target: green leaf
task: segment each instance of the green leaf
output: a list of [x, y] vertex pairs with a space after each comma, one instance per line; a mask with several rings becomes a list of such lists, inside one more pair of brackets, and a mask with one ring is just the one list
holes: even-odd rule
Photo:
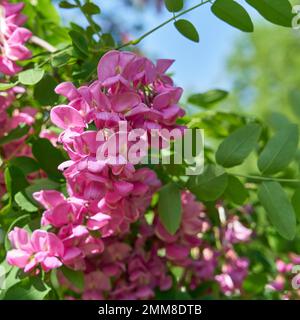
[[225, 192], [225, 196], [230, 200], [235, 203], [239, 205], [243, 205], [248, 197], [249, 195], [248, 191], [240, 181], [239, 179], [234, 176], [230, 175], [228, 177], [228, 184], [227, 188]]
[[59, 7], [62, 8], [67, 9], [76, 8], [77, 6], [77, 5], [69, 3], [68, 1], [62, 1], [59, 3]]
[[25, 85], [34, 85], [37, 83], [42, 79], [44, 74], [44, 70], [40, 69], [30, 69], [19, 73], [18, 78], [20, 83], [24, 84]]
[[11, 197], [12, 197], [17, 193], [20, 191], [24, 190], [29, 184], [22, 170], [15, 166], [8, 166], [5, 170], [4, 174], [5, 178], [5, 185], [6, 183], [7, 190]]
[[45, 106], [54, 105], [57, 101], [59, 96], [56, 94], [54, 90], [58, 83], [53, 77], [49, 75], [45, 75], [43, 79], [34, 87], [34, 97], [40, 104]]
[[186, 20], [182, 19], [181, 19], [174, 22], [174, 25], [179, 32], [185, 37], [192, 41], [197, 42], [200, 40], [199, 35], [196, 29], [192, 23]]
[[247, 3], [253, 7], [267, 20], [275, 24], [287, 27], [291, 27], [293, 17], [292, 10], [292, 6], [288, 0], [246, 0]]
[[296, 218], [294, 210], [287, 196], [281, 186], [278, 182], [263, 182], [258, 190], [258, 196], [259, 200], [265, 209], [272, 223], [275, 227], [281, 236], [288, 240], [292, 240], [296, 234]]
[[36, 192], [43, 190], [55, 190], [59, 189], [60, 185], [60, 184], [49, 179], [45, 178], [42, 179], [35, 179], [32, 184], [25, 189], [25, 193], [28, 199], [30, 199], [32, 203], [33, 202], [35, 201], [32, 196], [33, 193]]
[[264, 174], [273, 174], [278, 172], [285, 168], [291, 161], [295, 155], [297, 150], [299, 135], [298, 126], [293, 124], [289, 125], [286, 125], [273, 136], [268, 142], [264, 149], [261, 153], [258, 159], [258, 167], [260, 171]]
[[203, 201], [213, 201], [219, 198], [224, 192], [227, 186], [228, 182], [228, 176], [222, 168], [210, 164], [205, 167], [204, 171], [201, 175], [195, 176], [190, 177], [187, 183], [187, 188], [193, 193], [197, 196], [198, 200]]
[[89, 15], [93, 15], [98, 14], [101, 12], [100, 8], [98, 6], [91, 2], [88, 2], [83, 5], [82, 10], [83, 12]]
[[84, 55], [85, 56], [87, 56], [88, 47], [88, 43], [85, 37], [79, 32], [75, 30], [71, 30], [69, 33], [70, 36], [72, 40], [73, 46], [80, 51], [80, 53]]
[[0, 83], [0, 91], [4, 91], [9, 89], [17, 85], [17, 82], [13, 83]]
[[245, 9], [241, 5], [236, 2], [232, 0], [216, 0], [211, 8], [212, 12], [220, 19], [233, 26], [243, 31], [248, 32], [253, 32], [254, 28], [252, 21], [249, 15]]
[[67, 65], [71, 57], [69, 53], [65, 52], [64, 52], [58, 55], [53, 56], [51, 60], [51, 65], [56, 68], [57, 68]]
[[50, 142], [49, 140], [43, 138], [39, 138], [34, 140], [32, 144], [32, 152], [35, 158], [38, 162], [40, 166], [48, 175], [52, 179], [57, 180], [61, 180], [62, 176], [61, 172], [59, 172], [58, 167], [61, 163], [65, 161], [65, 159], [62, 154], [60, 150], [55, 148]]
[[52, 289], [38, 278], [36, 277], [33, 278], [33, 276], [30, 280], [29, 284], [25, 283], [26, 284], [22, 284], [18, 283], [12, 287], [8, 290], [7, 291], [4, 300], [43, 300], [51, 290]]
[[65, 277], [74, 285], [79, 289], [82, 291], [84, 288], [84, 276], [82, 271], [75, 271], [64, 266], [61, 269]]
[[296, 214], [298, 222], [300, 222], [300, 188], [296, 189], [292, 197], [292, 204]]
[[226, 98], [228, 94], [228, 92], [223, 90], [217, 89], [213, 89], [215, 90], [211, 90], [204, 93], [195, 94], [191, 95], [188, 99], [188, 102], [197, 106], [208, 108], [212, 106], [218, 102]]
[[24, 156], [20, 156], [22, 157], [17, 157], [10, 160], [9, 163], [12, 165], [17, 167], [21, 169], [24, 174], [25, 175], [38, 171], [40, 168], [37, 162], [32, 158], [31, 158]]
[[217, 151], [216, 155], [216, 159], [217, 163], [227, 168], [235, 166], [240, 164], [248, 157], [251, 152], [255, 147], [261, 134], [261, 128], [259, 124], [251, 123], [247, 125], [236, 130], [225, 139], [220, 145]]
[[30, 127], [24, 124], [20, 124], [19, 126], [14, 129], [13, 129], [6, 135], [0, 138], [0, 145], [4, 145], [9, 143], [15, 140], [17, 140], [21, 138], [27, 134], [30, 128]]
[[173, 12], [178, 12], [182, 10], [184, 5], [184, 1], [182, 0], [164, 0], [165, 4], [166, 7], [168, 11]]
[[180, 226], [182, 216], [181, 205], [181, 195], [180, 190], [175, 183], [169, 183], [160, 189], [159, 194], [158, 211], [160, 219], [162, 223], [168, 232], [174, 235]]
[[23, 210], [29, 212], [36, 212], [38, 209], [38, 207], [37, 207], [30, 202], [24, 195], [22, 192], [18, 192], [15, 196], [15, 200], [19, 207]]

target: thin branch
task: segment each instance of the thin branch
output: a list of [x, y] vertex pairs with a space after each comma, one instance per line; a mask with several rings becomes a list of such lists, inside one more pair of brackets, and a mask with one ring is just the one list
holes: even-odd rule
[[36, 36], [32, 36], [30, 39], [30, 42], [34, 44], [39, 46], [49, 52], [52, 53], [56, 51], [57, 51], [57, 49], [49, 43], [46, 41]]
[[296, 183], [300, 183], [300, 180], [296, 179], [287, 179], [283, 178], [267, 177], [262, 176], [248, 175], [238, 174], [232, 173], [228, 173], [231, 175], [239, 177], [246, 178], [250, 180], [265, 181], [275, 181], [279, 182]]
[[154, 32], [161, 28], [185, 14], [194, 10], [195, 9], [204, 5], [211, 2], [211, 0], [205, 0], [207, 1], [202, 1], [202, 2], [179, 13], [175, 15], [174, 15], [169, 19], [162, 23], [156, 27], [147, 32], [138, 38], [134, 40], [132, 40], [118, 47], [117, 50], [118, 50], [131, 45], [136, 45], [142, 41], [145, 38], [150, 35]]

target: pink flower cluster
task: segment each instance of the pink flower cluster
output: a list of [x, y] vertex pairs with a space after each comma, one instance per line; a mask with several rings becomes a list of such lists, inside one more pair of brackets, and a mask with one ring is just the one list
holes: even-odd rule
[[[169, 290], [176, 285], [178, 290], [184, 287], [193, 290], [206, 281], [216, 281], [220, 286], [221, 291], [227, 295], [238, 293], [247, 274], [248, 268], [248, 260], [237, 255], [232, 244], [224, 248], [216, 249], [213, 243], [204, 239], [212, 236], [213, 230], [205, 209], [201, 203], [197, 202], [192, 194], [186, 191], [182, 192], [183, 218], [180, 228], [175, 235], [169, 234], [164, 228], [156, 215], [153, 222], [147, 222], [145, 218], [141, 218], [138, 225], [133, 234], [125, 234], [103, 239], [105, 249], [100, 255], [88, 258], [85, 271], [85, 286], [83, 291], [78, 290], [61, 272], [59, 278], [63, 287], [75, 292], [76, 296], [81, 295], [82, 299], [154, 299], [156, 290], [162, 291]], [[175, 267], [183, 271], [176, 284], [170, 272]], [[222, 270], [222, 274], [217, 273], [218, 268]], [[75, 297], [67, 296], [67, 298], [73, 299]]]
[[67, 257], [63, 263], [75, 269], [83, 270], [87, 268], [87, 258], [101, 253], [104, 249], [103, 239], [114, 235], [128, 232], [130, 225], [138, 220], [148, 207], [154, 193], [160, 186], [160, 182], [157, 178], [155, 172], [147, 168], [137, 168], [131, 163], [112, 165], [97, 160], [96, 153], [99, 143], [96, 138], [97, 132], [117, 129], [118, 122], [122, 120], [127, 122], [129, 130], [133, 128], [143, 128], [147, 130], [154, 128], [177, 128], [176, 119], [184, 114], [178, 103], [183, 90], [174, 86], [172, 80], [164, 73], [173, 62], [169, 60], [159, 60], [155, 66], [150, 60], [128, 52], [111, 51], [100, 59], [98, 70], [98, 79], [88, 86], [84, 86], [76, 89], [72, 83], [63, 83], [56, 88], [56, 92], [68, 98], [70, 104], [54, 107], [51, 111], [51, 121], [63, 130], [58, 140], [71, 158], [60, 166], [65, 174], [69, 199], [55, 191], [42, 191], [34, 194], [35, 199], [43, 205], [46, 210], [43, 215], [42, 226], [49, 225], [55, 228], [55, 232], [64, 245]]
[[[87, 86], [83, 86], [77, 89], [72, 83], [63, 83], [56, 88], [56, 92], [63, 95], [69, 100], [68, 104], [56, 106], [51, 111], [52, 122], [62, 129], [58, 140], [71, 159], [60, 165], [60, 169], [64, 171], [68, 196], [54, 190], [46, 190], [34, 193], [34, 197], [45, 209], [41, 221], [41, 230], [35, 230], [31, 237], [25, 230], [16, 228], [8, 235], [14, 249], [7, 253], [7, 261], [27, 272], [37, 273], [40, 266], [45, 271], [65, 265], [70, 268], [84, 273], [85, 287], [82, 292], [68, 281], [62, 272], [59, 272], [61, 284], [74, 291], [75, 295], [81, 294], [83, 299], [153, 299], [155, 290], [170, 290], [174, 284], [170, 272], [171, 266], [185, 270], [178, 282], [179, 287], [189, 287], [194, 290], [203, 282], [209, 280], [218, 282], [224, 294], [234, 294], [240, 289], [248, 269], [248, 260], [239, 257], [234, 250], [234, 244], [249, 241], [252, 235], [251, 231], [240, 223], [237, 217], [230, 218], [217, 232], [223, 245], [219, 250], [212, 241], [206, 240], [216, 232], [208, 218], [204, 206], [195, 200], [195, 196], [186, 191], [182, 192], [183, 217], [180, 228], [174, 235], [169, 234], [160, 221], [154, 209], [152, 224], [146, 221], [145, 213], [151, 202], [153, 195], [160, 187], [160, 183], [154, 171], [148, 168], [127, 163], [111, 164], [97, 159], [97, 150], [102, 142], [97, 141], [97, 132], [102, 132], [105, 138], [107, 130], [112, 130], [119, 135], [118, 121], [126, 121], [128, 130], [141, 128], [148, 132], [152, 129], [166, 129], [180, 128], [175, 121], [185, 113], [178, 104], [182, 92], [165, 73], [171, 64], [172, 60], [159, 60], [155, 65], [149, 60], [129, 52], [111, 51], [101, 58], [98, 68], [98, 79]], [[219, 268], [222, 274], [216, 274]]]
[[26, 17], [20, 13], [24, 6], [24, 3], [10, 3], [5, 0], [1, 0], [0, 3], [0, 73], [11, 76], [21, 71], [21, 67], [16, 64], [16, 62], [27, 59], [31, 57], [31, 51], [24, 46], [25, 43], [32, 35], [30, 31], [22, 27], [21, 26], [26, 22]]
[[268, 284], [267, 283], [266, 289], [272, 292], [277, 292], [280, 296], [280, 298], [286, 300], [295, 299], [299, 300], [300, 296], [300, 281], [299, 274], [300, 256], [294, 253], [289, 253], [288, 257], [287, 262], [281, 259], [277, 259], [275, 263], [276, 267], [276, 271], [277, 273], [274, 279]]

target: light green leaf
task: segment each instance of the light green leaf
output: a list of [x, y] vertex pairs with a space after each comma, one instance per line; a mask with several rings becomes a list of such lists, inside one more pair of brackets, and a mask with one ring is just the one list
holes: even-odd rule
[[19, 73], [18, 78], [20, 83], [24, 84], [25, 85], [34, 85], [37, 83], [42, 79], [44, 74], [44, 70], [40, 69], [30, 69]]
[[0, 83], [0, 91], [4, 91], [9, 89], [17, 85], [17, 82], [13, 83]]
[[160, 189], [159, 194], [158, 210], [160, 219], [162, 223], [168, 232], [172, 234], [175, 234], [179, 227], [181, 223], [182, 214], [181, 209], [181, 195], [180, 190], [175, 183], [169, 183]]
[[236, 130], [225, 139], [220, 145], [217, 151], [216, 155], [216, 159], [217, 163], [227, 168], [239, 165], [248, 157], [251, 152], [255, 147], [261, 134], [261, 126], [255, 123], [251, 123], [247, 125]]
[[23, 210], [29, 212], [35, 212], [39, 209], [34, 205], [26, 198], [22, 192], [18, 192], [15, 196], [15, 200], [19, 207]]
[[187, 183], [187, 188], [193, 193], [197, 196], [198, 200], [203, 201], [213, 201], [219, 198], [224, 192], [227, 186], [228, 182], [228, 176], [223, 169], [210, 164], [205, 167], [204, 171], [201, 175], [195, 176], [190, 177]]
[[292, 10], [292, 6], [288, 0], [246, 0], [247, 3], [253, 7], [267, 20], [275, 24], [287, 27], [291, 27], [293, 17]]
[[281, 236], [288, 240], [292, 240], [296, 234], [296, 218], [294, 210], [287, 196], [279, 183], [269, 181], [271, 182], [263, 182], [258, 190], [258, 196], [259, 200], [269, 216], [270, 220], [277, 230]]
[[179, 32], [184, 36], [190, 40], [195, 42], [199, 42], [200, 38], [199, 39], [199, 35], [196, 29], [192, 23], [186, 20], [182, 19], [181, 19], [174, 22], [174, 25]]
[[211, 8], [212, 12], [220, 19], [233, 26], [243, 31], [248, 32], [253, 32], [254, 28], [252, 21], [249, 15], [245, 9], [241, 5], [236, 2], [232, 0], [216, 0]]
[[264, 149], [261, 153], [258, 159], [258, 167], [260, 171], [264, 174], [273, 174], [278, 172], [285, 168], [292, 160], [296, 153], [298, 144], [299, 135], [298, 126], [290, 124], [292, 125], [286, 125], [273, 136], [268, 142]]

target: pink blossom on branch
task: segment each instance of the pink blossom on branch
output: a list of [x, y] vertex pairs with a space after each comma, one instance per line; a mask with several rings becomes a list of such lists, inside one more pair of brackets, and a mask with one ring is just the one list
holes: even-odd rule
[[25, 16], [21, 14], [21, 12], [24, 6], [24, 3], [10, 3], [5, 0], [1, 0], [0, 3], [0, 73], [11, 76], [21, 71], [21, 67], [17, 65], [17, 61], [25, 60], [31, 57], [31, 52], [24, 45], [29, 39], [33, 35], [30, 31], [22, 27], [26, 20]]

